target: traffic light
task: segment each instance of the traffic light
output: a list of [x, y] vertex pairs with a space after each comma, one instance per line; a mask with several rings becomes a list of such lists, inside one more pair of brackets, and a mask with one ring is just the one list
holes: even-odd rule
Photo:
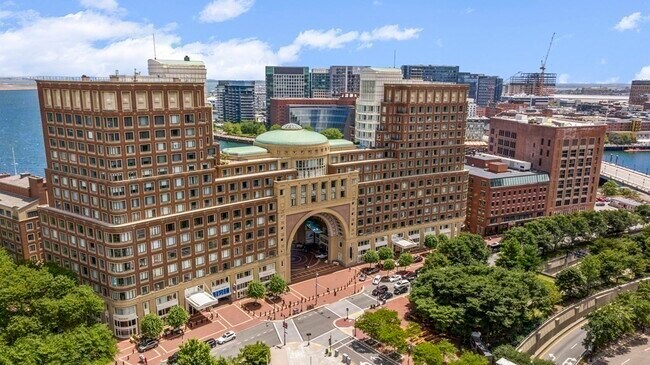
[[284, 322], [283, 323], [283, 328], [286, 329], [288, 328], [288, 325], [286, 321]]

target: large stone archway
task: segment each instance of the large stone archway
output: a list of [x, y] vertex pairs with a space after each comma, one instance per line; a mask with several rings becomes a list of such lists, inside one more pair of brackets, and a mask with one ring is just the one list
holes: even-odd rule
[[350, 236], [349, 222], [344, 219], [338, 212], [330, 209], [321, 209], [323, 210], [309, 211], [292, 215], [287, 217], [286, 225], [285, 250], [284, 248], [285, 277], [290, 282], [292, 278], [291, 274], [292, 264], [292, 244], [298, 233], [303, 227], [306, 221], [312, 219], [316, 219], [325, 224], [327, 235], [327, 261], [330, 266], [333, 264], [337, 265], [341, 268], [345, 267], [352, 261], [349, 256], [350, 250]]

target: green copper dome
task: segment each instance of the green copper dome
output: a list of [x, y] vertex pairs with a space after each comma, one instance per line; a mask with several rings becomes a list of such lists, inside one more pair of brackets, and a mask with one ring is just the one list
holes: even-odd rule
[[284, 124], [281, 129], [266, 132], [256, 137], [254, 144], [257, 145], [276, 145], [299, 146], [306, 146], [319, 145], [328, 143], [328, 139], [320, 133], [304, 130], [300, 125], [292, 123]]

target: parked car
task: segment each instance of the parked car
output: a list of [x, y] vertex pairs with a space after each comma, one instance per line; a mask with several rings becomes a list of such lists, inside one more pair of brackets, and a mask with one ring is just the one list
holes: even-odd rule
[[213, 348], [216, 347], [217, 343], [217, 342], [214, 338], [210, 338], [203, 341], [211, 347], [209, 348]]
[[393, 293], [395, 295], [399, 295], [408, 292], [408, 286], [396, 286]]
[[376, 275], [373, 279], [372, 284], [374, 285], [378, 285], [380, 283], [382, 276], [380, 275]]
[[403, 279], [410, 281], [414, 280], [417, 276], [418, 275], [414, 272], [410, 273], [409, 273], [403, 276]]
[[394, 294], [390, 292], [387, 291], [379, 295], [379, 299], [384, 301], [389, 299], [393, 297]]
[[404, 279], [403, 279], [401, 280], [400, 280], [395, 283], [395, 287], [408, 286], [410, 285], [410, 282], [408, 280]]
[[603, 201], [599, 201], [594, 205], [599, 206], [604, 206], [607, 204]]
[[367, 275], [372, 275], [378, 273], [380, 270], [376, 267], [365, 267], [361, 269], [361, 272]]
[[375, 296], [379, 295], [388, 291], [388, 287], [385, 285], [379, 285], [372, 291], [372, 295]]
[[236, 335], [234, 331], [228, 331], [226, 332], [215, 341], [220, 345], [226, 343], [235, 339], [236, 337]]
[[178, 356], [178, 352], [174, 352], [167, 360], [167, 365], [173, 365], [177, 363], [179, 355]]
[[362, 274], [359, 275], [358, 280], [361, 281], [365, 281], [367, 279], [367, 275], [362, 273]]
[[169, 339], [179, 337], [183, 335], [184, 334], [184, 330], [181, 328], [175, 328], [171, 329], [166, 329], [163, 335], [165, 338]]
[[421, 255], [417, 255], [413, 257], [413, 262], [416, 263], [422, 262], [424, 259], [425, 258]]
[[389, 281], [392, 282], [396, 282], [401, 280], [402, 278], [402, 276], [398, 274], [394, 274], [389, 277]]
[[140, 343], [137, 348], [139, 353], [145, 352], [158, 346], [159, 345], [159, 341], [155, 339], [147, 339], [140, 342]]

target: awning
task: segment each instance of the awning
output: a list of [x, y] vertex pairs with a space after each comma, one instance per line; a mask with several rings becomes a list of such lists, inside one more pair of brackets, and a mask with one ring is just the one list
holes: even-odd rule
[[413, 248], [419, 246], [414, 242], [408, 239], [400, 237], [392, 237], [392, 240], [393, 244], [398, 246], [403, 249], [408, 249]]
[[217, 299], [208, 293], [201, 291], [200, 292], [196, 292], [192, 294], [188, 297], [186, 297], [186, 301], [194, 308], [197, 310], [202, 310], [218, 303], [218, 299]]

